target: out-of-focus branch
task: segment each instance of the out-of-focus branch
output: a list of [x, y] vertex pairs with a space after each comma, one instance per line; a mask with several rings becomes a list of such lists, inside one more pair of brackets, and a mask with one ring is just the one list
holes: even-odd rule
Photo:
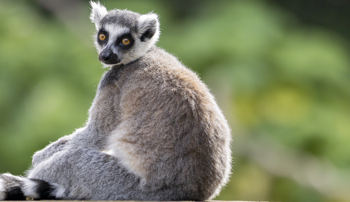
[[292, 179], [303, 185], [314, 189], [320, 193], [330, 198], [344, 200], [348, 200], [350, 197], [350, 173], [339, 170], [333, 166], [330, 162], [322, 161], [309, 155], [297, 152], [291, 149], [286, 147], [270, 138], [265, 137], [261, 138], [256, 137], [252, 138], [246, 137], [236, 137], [235, 142], [241, 143], [235, 146], [235, 152], [247, 157], [257, 163], [272, 174]]

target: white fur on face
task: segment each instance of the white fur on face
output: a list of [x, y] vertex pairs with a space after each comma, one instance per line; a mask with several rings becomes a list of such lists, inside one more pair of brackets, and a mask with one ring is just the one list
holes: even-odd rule
[[39, 194], [36, 192], [37, 184], [36, 182], [26, 178], [23, 178], [23, 188], [22, 190], [25, 196], [30, 197], [36, 199], [40, 198], [39, 197]]
[[98, 30], [102, 27], [101, 26], [100, 22], [102, 19], [108, 12], [106, 8], [98, 2], [96, 3], [92, 1], [90, 1], [91, 8], [92, 8], [90, 16], [90, 20], [94, 23], [95, 23], [96, 30]]
[[5, 187], [4, 183], [2, 179], [0, 179], [0, 201], [4, 200], [6, 198]]
[[[97, 40], [95, 41], [97, 49], [98, 49], [99, 53], [106, 48], [111, 48], [111, 49], [114, 53], [120, 57], [119, 59], [124, 60], [122, 57], [123, 55], [119, 53], [116, 47], [115, 48], [115, 43], [118, 37], [126, 33], [130, 33], [130, 29], [125, 27], [122, 27], [118, 25], [110, 24], [106, 24], [102, 27], [109, 33], [109, 37], [107, 45], [104, 47], [100, 46], [97, 42]], [[111, 67], [125, 62], [121, 61], [120, 63], [116, 64], [102, 64], [106, 67]]]
[[[130, 29], [126, 27], [122, 27], [118, 25], [110, 24], [106, 24], [105, 23], [104, 28], [109, 34], [109, 40], [107, 45], [106, 46], [106, 47], [114, 45], [119, 35], [120, 36], [124, 34], [130, 32]], [[115, 54], [118, 54], [118, 51], [116, 49], [112, 49]]]
[[[103, 28], [107, 31], [109, 35], [108, 44], [104, 47], [103, 47], [99, 44], [98, 43], [97, 39], [97, 35], [95, 35], [95, 45], [99, 53], [105, 48], [110, 46], [114, 44], [117, 37], [125, 33], [131, 32], [130, 31], [130, 29], [125, 27], [122, 27], [117, 25], [109, 24], [105, 24]], [[117, 51], [116, 50], [112, 50], [116, 53], [117, 55]], [[98, 30], [99, 32], [99, 29]]]
[[[149, 14], [141, 15], [138, 20], [138, 33], [131, 33], [135, 40], [133, 47], [128, 52], [124, 53], [119, 53], [117, 48], [115, 46], [115, 42], [118, 36], [130, 32], [130, 28], [120, 26], [115, 24], [106, 24], [102, 26], [109, 34], [108, 44], [104, 47], [98, 44], [97, 40], [95, 35], [95, 45], [99, 53], [105, 48], [111, 48], [114, 53], [117, 54], [121, 62], [117, 64], [102, 64], [106, 67], [111, 67], [115, 65], [122, 64], [127, 64], [143, 56], [158, 40], [160, 35], [159, 26], [158, 15], [151, 13]], [[155, 32], [153, 36], [145, 41], [141, 41], [140, 39], [143, 33], [150, 29], [150, 26], [155, 26]], [[98, 32], [102, 27], [98, 22], [96, 26]]]
[[150, 40], [143, 42], [138, 38], [137, 39], [136, 37], [135, 42], [132, 48], [132, 52], [129, 52], [123, 60], [122, 63], [125, 64], [129, 63], [143, 56], [155, 42], [152, 42], [152, 37]]
[[[135, 38], [135, 42], [133, 47], [133, 51], [129, 54], [128, 53], [128, 57], [123, 60], [123, 64], [126, 64], [135, 60], [141, 57], [154, 45], [155, 45], [158, 40], [160, 35], [159, 26], [158, 16], [155, 14], [151, 13], [149, 14], [141, 15], [138, 22], [138, 28], [139, 36], [134, 36]], [[147, 22], [152, 22], [150, 21], [155, 21], [156, 23], [155, 28], [156, 26], [156, 30], [154, 34], [151, 38], [146, 41], [141, 41], [140, 39], [141, 35], [149, 29], [149, 26], [147, 26]]]

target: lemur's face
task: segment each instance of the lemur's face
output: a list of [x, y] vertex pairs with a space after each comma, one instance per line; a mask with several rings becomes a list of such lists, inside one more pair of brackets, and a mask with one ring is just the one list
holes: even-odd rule
[[157, 41], [159, 37], [159, 24], [157, 14], [150, 14], [142, 15], [130, 11], [122, 10], [118, 10], [118, 9], [107, 12], [106, 8], [99, 4], [91, 2], [92, 8], [91, 19], [95, 24], [97, 32], [95, 44], [99, 54], [99, 60], [107, 66], [110, 66], [129, 63], [143, 56]]

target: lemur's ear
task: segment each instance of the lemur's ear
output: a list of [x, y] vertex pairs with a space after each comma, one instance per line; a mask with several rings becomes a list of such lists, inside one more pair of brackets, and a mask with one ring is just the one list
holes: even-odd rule
[[138, 21], [138, 31], [140, 39], [143, 42], [149, 41], [151, 38], [151, 42], [153, 43], [157, 42], [160, 34], [159, 27], [159, 22], [158, 17], [157, 15], [153, 13], [148, 13], [150, 14], [141, 15]]
[[106, 8], [98, 2], [96, 3], [92, 1], [90, 1], [91, 9], [90, 19], [95, 25], [97, 30], [100, 29], [100, 22], [102, 19], [108, 12]]

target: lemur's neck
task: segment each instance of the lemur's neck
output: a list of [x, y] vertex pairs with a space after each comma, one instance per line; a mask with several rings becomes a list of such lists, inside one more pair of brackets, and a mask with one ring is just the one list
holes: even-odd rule
[[115, 68], [120, 68], [124, 66], [128, 66], [132, 64], [133, 64], [141, 59], [146, 55], [151, 52], [157, 49], [157, 46], [156, 45], [152, 45], [151, 47], [146, 50], [144, 54], [140, 57], [125, 64], [121, 63], [122, 64], [117, 64], [111, 67], [113, 68], [110, 69]]

